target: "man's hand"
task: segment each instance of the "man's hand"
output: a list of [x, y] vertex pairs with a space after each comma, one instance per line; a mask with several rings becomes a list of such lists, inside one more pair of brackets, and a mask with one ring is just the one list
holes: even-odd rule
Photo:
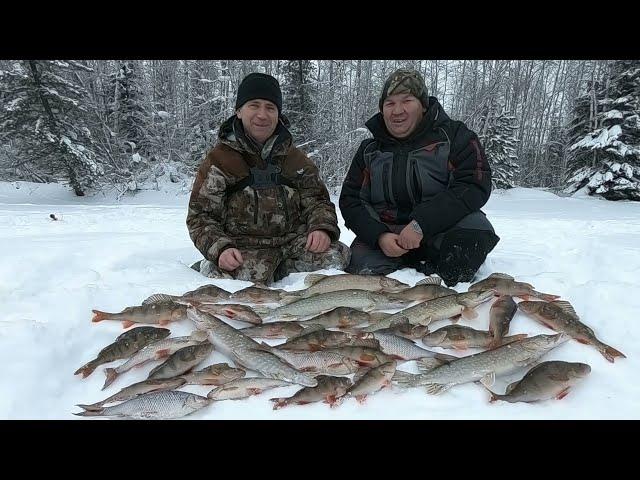
[[[412, 225], [415, 220], [414, 220], [402, 229], [399, 235], [398, 244], [403, 248], [408, 250], [418, 248], [423, 238], [422, 234], [417, 232], [415, 227]], [[416, 221], [416, 223], [417, 229], [421, 229], [420, 228]]]
[[243, 259], [241, 254], [239, 250], [235, 248], [228, 248], [221, 253], [218, 259], [218, 265], [222, 270], [231, 271], [236, 269], [243, 264]]
[[401, 247], [398, 243], [399, 235], [389, 232], [387, 232], [380, 235], [378, 239], [378, 243], [384, 254], [389, 257], [398, 257], [404, 255], [408, 250]]
[[329, 248], [331, 241], [329, 235], [323, 230], [316, 230], [307, 235], [307, 241], [304, 249], [313, 253], [320, 253], [324, 252]]

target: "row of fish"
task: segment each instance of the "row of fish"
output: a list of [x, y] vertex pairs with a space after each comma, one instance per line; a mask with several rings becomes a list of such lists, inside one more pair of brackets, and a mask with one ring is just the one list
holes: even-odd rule
[[[189, 318], [198, 329], [185, 337], [168, 338], [169, 330], [161, 327], [140, 327], [127, 331], [75, 373], [87, 376], [103, 363], [127, 358], [122, 365], [104, 370], [107, 376], [103, 390], [128, 369], [152, 360], [166, 360], [152, 370], [147, 380], [130, 386], [96, 404], [83, 406], [82, 416], [134, 416], [141, 411], [139, 418], [176, 418], [216, 401], [241, 398], [272, 388], [295, 384], [304, 386], [293, 397], [273, 399], [274, 408], [317, 401], [338, 405], [343, 397], [353, 396], [362, 402], [366, 396], [392, 384], [402, 387], [424, 387], [429, 394], [437, 394], [462, 383], [479, 382], [489, 389], [496, 378], [534, 364], [550, 350], [572, 338], [595, 346], [610, 362], [625, 355], [598, 340], [592, 330], [582, 323], [570, 304], [556, 296], [535, 291], [533, 287], [503, 274], [494, 274], [461, 293], [443, 286], [431, 276], [412, 287], [387, 277], [351, 275], [309, 275], [305, 281], [310, 287], [297, 292], [251, 287], [232, 293], [210, 284], [180, 296], [155, 293], [139, 305], [114, 314], [94, 310], [94, 320], [119, 320], [127, 327], [135, 323], [162, 324]], [[549, 398], [562, 398], [571, 386], [590, 372], [589, 365], [565, 362], [544, 362], [531, 369], [520, 381], [510, 385], [503, 396], [491, 391], [491, 401], [534, 401]], [[439, 320], [477, 317], [475, 307], [499, 296], [491, 306], [488, 332], [453, 324], [431, 332], [428, 325]], [[518, 308], [561, 334], [557, 335], [508, 335], [509, 324]], [[215, 365], [201, 371], [188, 373], [214, 350], [220, 351], [239, 368]], [[487, 348], [487, 351], [461, 358], [430, 351], [413, 342], [419, 338], [426, 347], [455, 348]], [[205, 397], [173, 389], [189, 384], [218, 385]], [[419, 375], [395, 369], [400, 362], [418, 360]], [[238, 330], [219, 317], [243, 321], [252, 325]], [[287, 339], [283, 344], [272, 346], [254, 339]], [[243, 378], [246, 369], [263, 376]], [[406, 307], [393, 315], [378, 311]], [[117, 401], [124, 402], [107, 408], [103, 405]], [[526, 299], [517, 304], [511, 296]]]

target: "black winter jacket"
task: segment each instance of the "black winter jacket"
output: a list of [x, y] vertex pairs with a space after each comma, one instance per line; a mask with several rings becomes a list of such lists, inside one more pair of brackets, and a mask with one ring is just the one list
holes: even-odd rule
[[404, 139], [396, 139], [388, 133], [381, 112], [365, 123], [373, 135], [373, 139], [364, 139], [355, 155], [343, 184], [339, 201], [339, 205], [347, 227], [366, 243], [375, 248], [380, 235], [390, 230], [387, 224], [404, 225], [415, 219], [420, 225], [426, 239], [450, 228], [471, 212], [479, 210], [488, 200], [491, 192], [491, 170], [477, 135], [462, 122], [451, 120], [435, 97], [429, 97], [429, 106], [421, 122], [410, 136]]

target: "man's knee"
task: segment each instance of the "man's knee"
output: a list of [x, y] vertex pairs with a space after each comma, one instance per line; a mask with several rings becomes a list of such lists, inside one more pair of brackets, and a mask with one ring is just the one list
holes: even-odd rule
[[461, 282], [470, 282], [473, 277], [500, 239], [493, 231], [457, 228], [444, 233], [440, 247], [436, 268], [438, 273], [449, 287]]
[[351, 246], [351, 259], [345, 271], [352, 274], [373, 275], [385, 275], [395, 271], [402, 267], [400, 257], [396, 258], [388, 257], [379, 249], [375, 249], [356, 238]]

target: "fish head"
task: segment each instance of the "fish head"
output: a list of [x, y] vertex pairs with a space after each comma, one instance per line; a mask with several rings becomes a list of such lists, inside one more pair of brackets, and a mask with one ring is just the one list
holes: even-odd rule
[[462, 302], [464, 305], [471, 308], [481, 304], [489, 300], [495, 296], [496, 292], [492, 289], [481, 289], [483, 290], [470, 291], [466, 293]]
[[194, 394], [187, 397], [184, 402], [185, 406], [191, 409], [199, 409], [213, 401], [209, 398]]
[[560, 334], [548, 335], [540, 334], [522, 341], [526, 342], [531, 339], [531, 344], [535, 345], [535, 347], [541, 350], [549, 350], [554, 348], [568, 341], [570, 338], [567, 334], [563, 333], [558, 333]]
[[428, 333], [424, 336], [423, 335], [422, 341], [425, 345], [430, 346], [436, 346], [442, 343], [446, 339], [447, 335], [446, 330], [441, 329], [434, 332]]
[[383, 375], [385, 378], [389, 378], [390, 379], [394, 374], [396, 370], [397, 364], [396, 360], [389, 362], [385, 363], [380, 366], [380, 371]]
[[380, 278], [380, 286], [386, 290], [393, 290], [400, 291], [410, 286], [395, 279], [384, 276]]
[[583, 363], [578, 362], [570, 363], [570, 366], [567, 371], [568, 375], [572, 378], [579, 379], [583, 378], [589, 375], [591, 371], [590, 365]]

